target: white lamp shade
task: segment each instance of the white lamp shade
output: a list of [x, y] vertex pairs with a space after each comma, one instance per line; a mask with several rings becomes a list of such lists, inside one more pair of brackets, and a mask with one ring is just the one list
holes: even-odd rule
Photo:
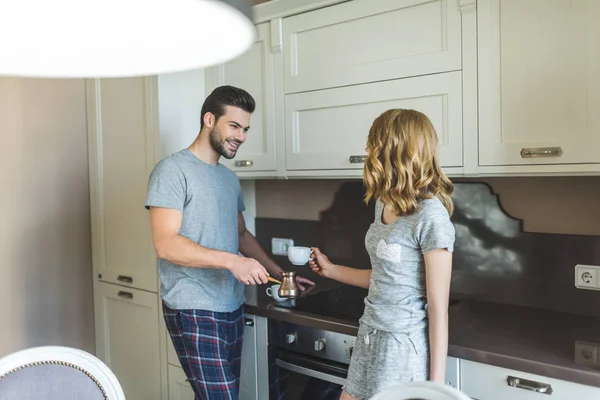
[[72, 78], [95, 78], [141, 76], [195, 69], [225, 62], [240, 55], [248, 49], [255, 39], [256, 31], [251, 19], [252, 7], [250, 0], [0, 0], [0, 75], [31, 77]]

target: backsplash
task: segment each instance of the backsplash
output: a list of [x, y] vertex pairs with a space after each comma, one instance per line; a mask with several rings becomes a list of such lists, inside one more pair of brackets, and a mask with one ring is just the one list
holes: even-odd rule
[[[456, 298], [466, 298], [492, 302], [518, 305], [585, 315], [600, 316], [600, 309], [594, 306], [600, 301], [600, 292], [576, 289], [574, 285], [574, 265], [579, 264], [600, 265], [600, 236], [544, 233], [529, 233], [523, 231], [523, 221], [512, 216], [502, 206], [514, 199], [499, 198], [486, 182], [455, 182], [455, 212], [452, 218], [456, 231], [456, 240], [453, 267], [452, 296]], [[256, 234], [262, 245], [270, 252], [272, 237], [293, 238], [296, 245], [319, 246], [334, 262], [360, 268], [370, 268], [369, 258], [364, 246], [364, 236], [373, 219], [373, 205], [363, 204], [364, 189], [361, 181], [323, 181], [336, 189], [334, 199], [326, 202], [324, 196], [315, 199], [323, 207], [317, 218], [299, 219], [296, 213], [293, 218], [267, 218], [259, 207], [263, 194], [257, 184], [257, 205]], [[295, 269], [307, 277], [316, 278], [307, 267], [293, 267], [286, 258], [274, 256], [285, 269]], [[295, 185], [297, 193], [307, 189], [298, 180], [285, 183]], [[306, 215], [309, 207], [298, 204], [298, 213]]]
[[[502, 207], [512, 216], [523, 220], [523, 231], [530, 232], [586, 235], [600, 235], [600, 208], [597, 203], [600, 196], [600, 177], [590, 176], [582, 177], [530, 177], [490, 178], [454, 180], [454, 182], [473, 182], [488, 183], [499, 196]], [[319, 212], [329, 207], [339, 186], [347, 180], [260, 180], [256, 181], [256, 217], [319, 220]]]

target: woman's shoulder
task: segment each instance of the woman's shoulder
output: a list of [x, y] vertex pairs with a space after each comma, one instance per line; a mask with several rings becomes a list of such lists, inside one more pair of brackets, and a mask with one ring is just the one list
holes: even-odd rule
[[450, 218], [448, 211], [440, 199], [434, 196], [429, 198], [422, 199], [418, 204], [415, 215], [420, 219], [425, 218], [437, 217]]

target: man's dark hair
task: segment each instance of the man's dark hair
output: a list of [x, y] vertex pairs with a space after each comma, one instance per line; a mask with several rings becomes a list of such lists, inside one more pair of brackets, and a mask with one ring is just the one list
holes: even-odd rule
[[230, 106], [239, 108], [249, 113], [253, 113], [255, 109], [255, 101], [249, 93], [242, 89], [228, 85], [218, 87], [206, 98], [201, 110], [201, 130], [204, 125], [204, 117], [207, 112], [213, 113], [217, 121], [224, 115], [226, 106]]

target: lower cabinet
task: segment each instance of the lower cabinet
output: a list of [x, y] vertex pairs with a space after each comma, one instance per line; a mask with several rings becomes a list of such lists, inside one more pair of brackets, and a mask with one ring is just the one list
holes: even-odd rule
[[118, 379], [124, 391], [127, 400], [155, 400], [161, 398], [161, 366], [157, 294], [103, 282], [95, 281], [94, 286], [96, 337], [96, 355], [105, 362]]
[[558, 400], [572, 400], [576, 399], [585, 400], [600, 399], [600, 388], [560, 380], [484, 364], [465, 360], [460, 360], [461, 391], [473, 399], [482, 400], [543, 400], [547, 399]]
[[184, 371], [181, 367], [178, 367], [173, 365], [169, 365], [168, 368], [169, 400], [195, 400], [195, 395], [188, 381]]
[[460, 390], [460, 360], [456, 358], [452, 357], [447, 357], [446, 372], [446, 384], [455, 388], [456, 389]]
[[240, 385], [240, 391], [239, 400], [251, 400], [258, 399], [258, 383], [257, 346], [256, 321], [258, 317], [247, 314], [245, 318], [244, 337], [242, 352], [242, 359]]

